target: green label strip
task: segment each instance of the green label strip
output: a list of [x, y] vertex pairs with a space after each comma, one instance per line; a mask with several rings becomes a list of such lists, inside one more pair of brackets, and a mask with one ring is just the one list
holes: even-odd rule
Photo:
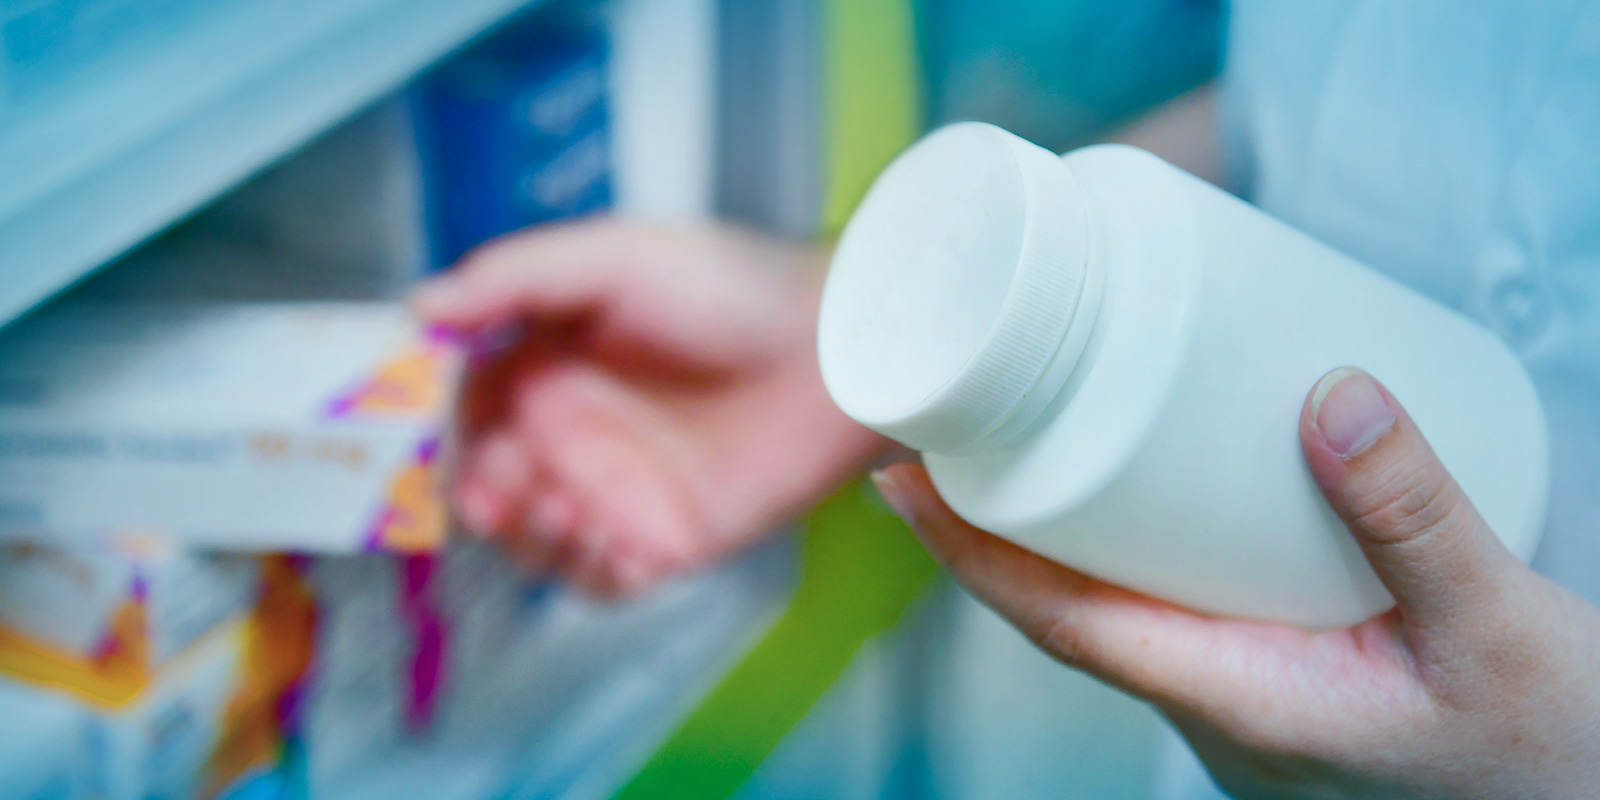
[[[905, 526], [866, 484], [851, 484], [837, 492], [814, 511], [804, 522], [800, 580], [791, 604], [742, 662], [733, 668], [617, 796], [622, 800], [674, 798], [723, 799], [737, 791], [845, 670], [866, 641], [894, 626], [938, 570]], [[910, 0], [819, 0], [823, 16], [824, 165], [826, 185], [821, 233], [835, 236], [876, 175], [917, 136], [920, 119], [915, 29]]]

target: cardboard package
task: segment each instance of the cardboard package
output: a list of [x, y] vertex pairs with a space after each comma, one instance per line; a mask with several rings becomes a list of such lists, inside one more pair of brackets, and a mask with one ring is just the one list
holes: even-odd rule
[[393, 302], [150, 305], [68, 304], [39, 313], [0, 333], [0, 539], [90, 543], [113, 531], [157, 531], [185, 545], [241, 551], [364, 552], [433, 550], [446, 536], [446, 514], [435, 484], [441, 467], [439, 447], [460, 362], [457, 348], [445, 337], [420, 331], [405, 307]]
[[[110, 798], [209, 798], [279, 767], [287, 745], [298, 732], [299, 702], [310, 674], [317, 613], [299, 560], [286, 556], [196, 555], [148, 537], [119, 537], [116, 547], [57, 549], [15, 544], [0, 551], [0, 683], [26, 716], [50, 723], [51, 736], [39, 740], [40, 765], [66, 764], [33, 776], [71, 790], [42, 796]], [[64, 783], [49, 776], [63, 771], [71, 779]]]

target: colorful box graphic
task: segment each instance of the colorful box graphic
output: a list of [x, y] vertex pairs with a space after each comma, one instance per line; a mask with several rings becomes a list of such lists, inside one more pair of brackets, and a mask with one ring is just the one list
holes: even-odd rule
[[[55, 725], [63, 715], [71, 720], [70, 736], [49, 728], [49, 741], [40, 743], [42, 763], [65, 763], [68, 782], [55, 776], [64, 769], [55, 765], [33, 778], [71, 789], [55, 796], [139, 800], [143, 798], [210, 798], [278, 768], [299, 727], [300, 705], [312, 660], [317, 611], [297, 560], [287, 556], [198, 556], [145, 542], [108, 553], [13, 546], [0, 557], [0, 580], [8, 593], [0, 602], [0, 707], [9, 694], [27, 714]], [[47, 616], [34, 608], [52, 606]]]
[[459, 368], [458, 348], [446, 337], [422, 331], [398, 302], [173, 304], [169, 305], [68, 305], [37, 314], [0, 333], [0, 539], [63, 542], [96, 541], [105, 531], [156, 530], [182, 544], [233, 550], [338, 552], [434, 550], [445, 538], [446, 512], [436, 487], [440, 443]]
[[43, 683], [95, 702], [113, 704], [128, 702], [145, 688], [162, 668], [206, 633], [249, 616], [260, 591], [261, 575], [257, 558], [240, 555], [203, 556], [180, 552], [163, 539], [129, 536], [82, 548], [59, 548], [19, 544], [0, 547], [0, 674]]

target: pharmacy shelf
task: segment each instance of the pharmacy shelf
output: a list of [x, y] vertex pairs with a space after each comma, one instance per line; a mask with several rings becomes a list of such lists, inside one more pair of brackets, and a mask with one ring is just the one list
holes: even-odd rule
[[176, 36], [109, 64], [0, 121], [0, 324], [4, 324], [394, 88], [453, 49], [538, 0], [274, 0], [270, 2], [217, 3]]

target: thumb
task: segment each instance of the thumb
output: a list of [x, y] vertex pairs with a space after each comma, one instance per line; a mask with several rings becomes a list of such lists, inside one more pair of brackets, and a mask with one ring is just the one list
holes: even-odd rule
[[1310, 470], [1334, 511], [1343, 519], [1381, 581], [1392, 592], [1408, 624], [1438, 628], [1458, 619], [1473, 617], [1472, 609], [1495, 602], [1505, 578], [1519, 562], [1499, 542], [1396, 399], [1370, 375], [1353, 367], [1342, 367], [1325, 374], [1308, 396], [1301, 415], [1301, 444]]

